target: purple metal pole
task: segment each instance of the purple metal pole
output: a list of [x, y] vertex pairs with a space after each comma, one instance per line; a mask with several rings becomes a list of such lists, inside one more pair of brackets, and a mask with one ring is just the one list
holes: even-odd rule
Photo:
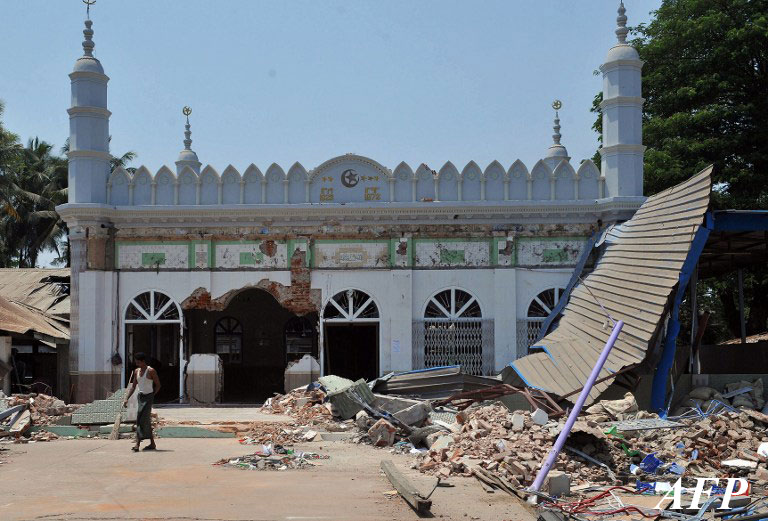
[[601, 354], [581, 392], [563, 428], [529, 490], [534, 491], [539, 491], [549, 471], [554, 464], [557, 457], [562, 449], [569, 434], [593, 386], [607, 359], [624, 324], [620, 319], [614, 326], [610, 336]]

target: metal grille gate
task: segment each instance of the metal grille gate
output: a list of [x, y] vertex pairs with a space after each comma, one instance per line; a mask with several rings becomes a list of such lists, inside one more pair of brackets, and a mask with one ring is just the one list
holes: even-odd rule
[[544, 318], [530, 318], [526, 319], [518, 319], [516, 331], [517, 358], [528, 355], [529, 347], [535, 343], [540, 333], [541, 327], [544, 321]]
[[413, 322], [413, 369], [419, 369], [449, 365], [460, 365], [465, 373], [477, 375], [490, 375], [494, 369], [494, 321], [490, 319], [426, 319]]

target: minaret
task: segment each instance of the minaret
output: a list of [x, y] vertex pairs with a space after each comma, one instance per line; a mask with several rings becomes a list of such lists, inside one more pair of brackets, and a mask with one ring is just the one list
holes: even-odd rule
[[88, 18], [85, 22], [83, 49], [83, 56], [76, 61], [73, 71], [69, 76], [71, 80], [71, 106], [68, 110], [70, 121], [68, 176], [68, 203], [106, 203], [106, 187], [110, 169], [109, 138], [109, 119], [111, 114], [107, 107], [107, 85], [109, 78], [104, 73], [101, 63], [93, 55], [94, 44], [93, 39], [92, 21]]
[[192, 112], [190, 107], [185, 106], [182, 111], [186, 118], [185, 133], [184, 131], [185, 139], [183, 140], [184, 148], [180, 153], [178, 159], [175, 163], [177, 167], [177, 175], [181, 173], [182, 169], [186, 166], [191, 167], [199, 176], [201, 164], [196, 153], [191, 148], [192, 143], [189, 116]]
[[603, 77], [603, 100], [602, 104], [603, 142], [600, 150], [602, 175], [605, 177], [606, 197], [634, 197], [643, 195], [643, 160], [645, 148], [642, 144], [642, 108], [644, 100], [641, 96], [641, 70], [644, 63], [639, 58], [637, 51], [625, 41], [629, 30], [626, 26], [627, 18], [622, 0], [618, 10], [616, 35], [619, 42], [608, 51], [604, 64], [600, 67]]
[[553, 138], [553, 143], [547, 151], [544, 160], [544, 162], [553, 170], [563, 160], [567, 161], [571, 160], [566, 149], [561, 143], [560, 123], [559, 114], [559, 109], [562, 108], [562, 102], [559, 100], [555, 100], [552, 104], [553, 109], [555, 109], [555, 116], [553, 128], [554, 132], [552, 136]]

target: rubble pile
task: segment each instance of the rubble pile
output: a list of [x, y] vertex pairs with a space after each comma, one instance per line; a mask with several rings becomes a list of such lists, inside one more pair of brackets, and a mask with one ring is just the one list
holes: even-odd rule
[[686, 397], [680, 402], [674, 412], [672, 416], [683, 416], [692, 408], [704, 411], [712, 411], [729, 408], [750, 409], [768, 413], [764, 397], [763, 380], [759, 378], [752, 382], [742, 381], [728, 383], [722, 391], [709, 387], [697, 387], [690, 391]]
[[52, 424], [60, 417], [71, 413], [79, 406], [73, 405], [67, 405], [62, 401], [54, 397], [43, 394], [15, 394], [7, 397], [0, 391], [0, 437], [8, 437], [16, 442], [41, 441], [49, 441], [58, 439], [57, 435], [53, 433], [32, 429], [32, 425], [43, 426]]
[[63, 401], [55, 397], [44, 394], [30, 393], [32, 394], [16, 394], [12, 395], [6, 399], [9, 408], [18, 405], [28, 404], [31, 415], [31, 419], [34, 425], [47, 425], [52, 423], [57, 417], [70, 415], [81, 406], [77, 404], [68, 405]]
[[[665, 473], [674, 478], [682, 472], [683, 477], [724, 475], [749, 477], [764, 486], [768, 484], [766, 457], [760, 454], [761, 444], [768, 441], [768, 416], [755, 411], [745, 410], [705, 418], [682, 420], [683, 426], [669, 429], [654, 429], [622, 433], [596, 421], [602, 419], [601, 415], [586, 415], [577, 421], [566, 443], [566, 450], [559, 454], [554, 469], [568, 473], [573, 483], [610, 483], [633, 480], [654, 481], [654, 475]], [[502, 405], [491, 405], [472, 409], [459, 415], [450, 432], [433, 433], [425, 440], [430, 449], [419, 456], [415, 467], [426, 473], [447, 477], [453, 475], [472, 476], [474, 465], [497, 474], [514, 484], [522, 486], [531, 484], [566, 420], [550, 421], [527, 412], [510, 412]], [[655, 467], [648, 462], [659, 462]]]

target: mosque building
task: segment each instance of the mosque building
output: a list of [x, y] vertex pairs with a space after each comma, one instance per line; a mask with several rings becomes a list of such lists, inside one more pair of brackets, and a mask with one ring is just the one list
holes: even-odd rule
[[78, 403], [102, 398], [126, 383], [132, 352], [144, 351], [153, 359], [164, 385], [158, 400], [189, 399], [184, 377], [192, 354], [218, 353], [224, 370], [220, 402], [254, 402], [283, 390], [284, 372], [289, 363], [308, 354], [316, 359], [321, 373], [369, 379], [391, 372], [458, 364], [469, 374], [494, 374], [524, 353], [538, 333], [539, 324], [555, 306], [591, 236], [601, 225], [630, 218], [643, 201], [643, 170], [641, 72], [643, 63], [628, 42], [624, 4], [618, 10], [617, 43], [609, 49], [603, 66], [603, 128], [600, 169], [590, 159], [574, 165], [562, 141], [556, 111], [553, 142], [537, 163], [443, 165], [436, 170], [426, 165], [385, 165], [363, 155], [345, 154], [308, 169], [297, 162], [292, 165], [204, 166], [193, 149], [188, 108], [183, 148], [173, 166], [110, 171], [108, 77], [94, 52], [92, 20], [85, 20], [83, 51], [71, 74], [69, 201], [57, 209], [69, 227], [71, 260], [71, 337], [68, 372]]

